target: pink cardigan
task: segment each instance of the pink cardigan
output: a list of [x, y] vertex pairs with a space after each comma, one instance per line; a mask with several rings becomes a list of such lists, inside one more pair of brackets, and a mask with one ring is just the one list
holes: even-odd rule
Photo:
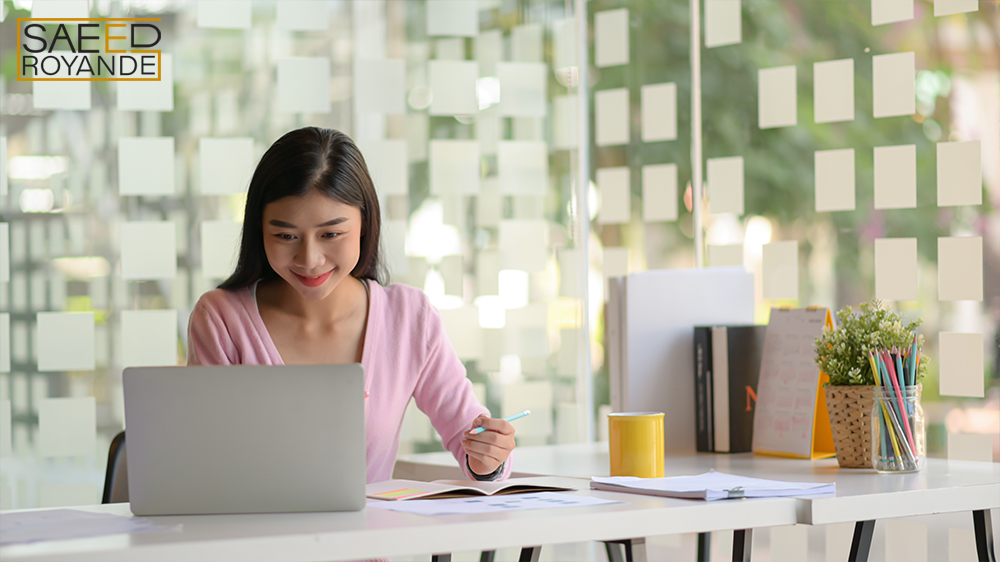
[[[473, 478], [466, 465], [466, 455], [461, 444], [462, 434], [479, 414], [488, 412], [475, 397], [464, 367], [458, 358], [445, 332], [439, 315], [421, 290], [398, 284], [383, 287], [375, 282], [368, 282], [371, 294], [362, 358], [365, 373], [366, 407], [367, 479], [369, 483], [390, 479], [396, 458], [403, 415], [412, 396], [441, 436], [444, 447], [452, 453], [469, 479]], [[249, 287], [233, 291], [216, 289], [206, 293], [200, 298], [191, 314], [188, 332], [188, 365], [284, 365], [260, 316], [254, 294]], [[503, 479], [509, 475], [512, 462], [510, 457], [504, 468]]]

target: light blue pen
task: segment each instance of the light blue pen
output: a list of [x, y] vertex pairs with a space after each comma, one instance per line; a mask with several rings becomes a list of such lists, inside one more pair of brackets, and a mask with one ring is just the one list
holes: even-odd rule
[[[504, 421], [511, 422], [524, 417], [531, 414], [530, 410], [525, 410], [516, 414], [503, 418]], [[470, 434], [477, 434], [481, 433], [487, 429], [481, 426], [470, 431]]]

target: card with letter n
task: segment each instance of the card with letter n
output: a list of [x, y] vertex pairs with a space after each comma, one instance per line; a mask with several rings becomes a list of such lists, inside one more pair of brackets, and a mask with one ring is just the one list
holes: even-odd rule
[[829, 380], [815, 361], [814, 342], [823, 332], [825, 326], [834, 327], [830, 310], [821, 306], [801, 309], [784, 309], [772, 308], [766, 333], [757, 393], [757, 410], [754, 420], [753, 451], [758, 454], [811, 459], [832, 457], [835, 453], [823, 386]]

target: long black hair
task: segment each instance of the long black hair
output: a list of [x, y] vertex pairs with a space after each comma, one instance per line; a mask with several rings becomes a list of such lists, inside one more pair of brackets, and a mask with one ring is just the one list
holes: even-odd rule
[[384, 268], [379, 254], [380, 231], [380, 210], [377, 195], [362, 154], [349, 136], [337, 130], [312, 127], [306, 127], [289, 132], [273, 143], [260, 160], [250, 182], [245, 209], [240, 251], [237, 265], [233, 274], [218, 286], [222, 289], [234, 290], [249, 286], [260, 279], [264, 281], [280, 277], [268, 263], [263, 244], [263, 210], [267, 204], [288, 196], [305, 197], [311, 189], [316, 189], [332, 199], [360, 209], [362, 221], [359, 261], [350, 275], [359, 279], [370, 279], [384, 285]]

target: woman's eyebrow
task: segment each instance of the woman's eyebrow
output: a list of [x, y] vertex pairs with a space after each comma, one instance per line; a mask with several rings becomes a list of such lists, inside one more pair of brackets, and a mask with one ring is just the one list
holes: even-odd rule
[[[279, 227], [284, 228], [299, 228], [291, 223], [275, 219], [271, 219], [268, 224]], [[333, 226], [349, 220], [345, 217], [338, 217], [340, 218], [333, 219], [324, 223], [317, 225], [316, 228], [320, 228], [328, 226]]]

